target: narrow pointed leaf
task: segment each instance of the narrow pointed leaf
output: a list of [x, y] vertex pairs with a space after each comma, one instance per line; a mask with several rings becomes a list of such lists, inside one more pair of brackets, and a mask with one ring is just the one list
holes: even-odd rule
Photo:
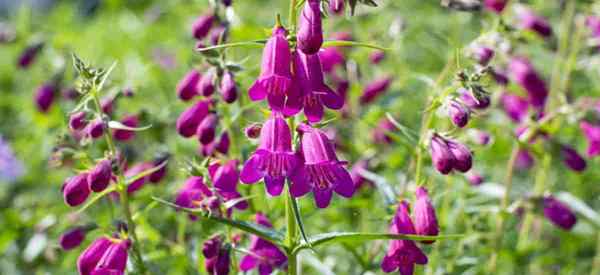
[[201, 53], [204, 52], [213, 50], [229, 48], [234, 47], [244, 47], [257, 46], [261, 46], [265, 44], [267, 40], [265, 39], [261, 39], [257, 40], [240, 42], [236, 42], [217, 45], [208, 47], [200, 48], [196, 49], [196, 51]]
[[93, 205], [100, 199], [106, 195], [116, 190], [116, 185], [112, 184], [114, 185], [112, 185], [101, 192], [96, 194], [89, 200], [80, 208], [77, 211], [77, 213], [81, 213], [85, 211], [88, 208]]
[[97, 87], [97, 91], [101, 91], [108, 77], [116, 66], [117, 64], [116, 60], [102, 76], [102, 78]]
[[352, 41], [338, 40], [329, 40], [331, 41], [326, 41], [323, 43], [323, 47], [363, 47], [375, 49], [382, 50], [386, 51], [391, 49], [383, 47], [377, 45], [361, 42]]
[[126, 185], [128, 185], [136, 181], [141, 178], [145, 177], [159, 170], [165, 166], [166, 165], [168, 161], [166, 160], [159, 165], [149, 169], [145, 170], [142, 172], [134, 176], [130, 177], [126, 179]]
[[130, 127], [125, 125], [118, 121], [109, 121], [108, 126], [110, 127], [109, 128], [121, 130], [134, 131], [143, 131], [151, 128], [152, 126], [153, 125], [149, 125], [141, 127]]

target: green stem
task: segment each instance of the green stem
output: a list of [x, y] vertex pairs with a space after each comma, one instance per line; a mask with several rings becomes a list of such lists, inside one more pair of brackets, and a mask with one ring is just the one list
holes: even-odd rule
[[297, 272], [297, 255], [294, 249], [297, 244], [297, 234], [298, 236], [296, 221], [294, 214], [293, 206], [291, 201], [293, 198], [288, 187], [288, 190], [286, 198], [285, 209], [287, 225], [287, 232], [286, 236], [285, 243], [287, 247], [288, 265], [288, 275], [295, 275]]
[[590, 275], [600, 274], [600, 232], [599, 232], [597, 237], [596, 254], [593, 261], [592, 268]]
[[290, 29], [294, 34], [296, 30], [297, 20], [297, 12], [296, 8], [297, 4], [297, 0], [290, 0], [290, 2], [288, 18], [290, 25]]
[[[546, 154], [543, 159], [542, 164], [537, 173], [533, 194], [535, 196], [541, 195], [545, 188], [545, 184], [547, 180], [547, 172], [550, 167], [551, 161], [551, 155]], [[530, 209], [528, 209], [524, 219], [523, 224], [519, 233], [519, 236], [517, 244], [517, 250], [522, 251], [526, 249], [529, 242], [529, 235], [532, 224], [535, 216]]]

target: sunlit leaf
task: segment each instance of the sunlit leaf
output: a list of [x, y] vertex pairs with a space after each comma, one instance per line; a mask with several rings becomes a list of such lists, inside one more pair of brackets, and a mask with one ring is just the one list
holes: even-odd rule
[[258, 40], [240, 42], [236, 42], [223, 44], [212, 46], [201, 48], [197, 48], [196, 51], [201, 53], [204, 52], [213, 50], [229, 48], [234, 47], [247, 47], [262, 46], [266, 43], [267, 39], [262, 39]]
[[149, 125], [141, 127], [130, 127], [125, 125], [118, 121], [109, 121], [108, 123], [108, 127], [112, 129], [124, 130], [131, 131], [143, 131], [151, 128], [152, 126], [153, 125]]
[[128, 185], [134, 182], [151, 174], [159, 170], [165, 166], [168, 162], [168, 160], [164, 160], [160, 165], [152, 167], [152, 168], [145, 170], [140, 173], [126, 179], [126, 185]]
[[98, 193], [92, 196], [92, 198], [87, 201], [84, 205], [77, 210], [78, 213], [82, 213], [83, 212], [88, 208], [93, 205], [99, 200], [106, 195], [116, 190], [116, 185], [113, 184], [101, 192]]
[[372, 44], [361, 42], [352, 41], [340, 40], [329, 40], [331, 41], [326, 41], [322, 44], [324, 48], [329, 47], [363, 47], [381, 50], [392, 50], [389, 48], [387, 48]]

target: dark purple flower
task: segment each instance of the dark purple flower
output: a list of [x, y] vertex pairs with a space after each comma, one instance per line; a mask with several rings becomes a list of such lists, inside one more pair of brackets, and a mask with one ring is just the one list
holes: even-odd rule
[[509, 79], [507, 75], [505, 70], [496, 68], [494, 68], [491, 73], [496, 83], [500, 85], [504, 86], [508, 85], [509, 81]]
[[81, 227], [74, 227], [67, 231], [62, 234], [61, 235], [59, 239], [59, 243], [62, 249], [65, 250], [70, 250], [77, 247], [82, 243], [85, 238], [86, 234], [86, 232], [85, 228]]
[[571, 169], [577, 172], [580, 172], [585, 170], [587, 165], [585, 159], [573, 148], [569, 146], [565, 145], [563, 145], [561, 149], [561, 151], [565, 165]]
[[580, 123], [580, 127], [584, 135], [588, 141], [587, 156], [592, 157], [600, 155], [600, 126], [593, 125], [584, 121]]
[[[417, 247], [414, 241], [408, 240], [392, 240], [388, 249], [388, 251], [384, 257], [381, 266], [382, 270], [387, 273], [393, 272], [399, 269], [400, 275], [412, 275], [414, 271], [414, 264], [425, 265], [428, 261], [427, 256]], [[405, 201], [401, 201], [399, 205], [395, 216], [390, 227], [390, 233], [395, 234], [416, 234], [416, 231], [410, 218], [409, 209], [409, 204]]]
[[42, 43], [36, 43], [27, 47], [26, 47], [19, 57], [17, 63], [18, 67], [24, 69], [28, 68], [35, 60], [37, 56], [42, 49], [44, 44]]
[[[161, 181], [163, 179], [167, 172], [167, 164], [166, 164], [156, 171], [150, 174], [148, 180], [153, 183], [157, 183]], [[162, 156], [155, 159], [154, 158], [153, 164], [154, 168], [161, 165], [170, 158], [168, 154]]]
[[115, 98], [111, 96], [108, 96], [101, 99], [101, 106], [103, 113], [108, 114], [112, 114], [114, 107]]
[[299, 50], [308, 55], [312, 55], [318, 52], [323, 42], [323, 35], [320, 5], [320, 0], [306, 0], [304, 7], [299, 19], [299, 26], [297, 34], [297, 46]]
[[451, 153], [453, 154], [454, 158], [453, 168], [458, 171], [464, 173], [470, 170], [472, 166], [472, 154], [468, 147], [461, 143], [453, 140], [445, 140]]
[[224, 25], [220, 25], [213, 28], [210, 32], [210, 40], [213, 45], [217, 45], [223, 43], [227, 40], [228, 34], [228, 28]]
[[282, 115], [279, 113], [274, 112], [271, 116], [264, 124], [260, 132], [260, 142], [259, 146], [252, 156], [245, 163], [241, 173], [241, 181], [248, 184], [256, 182], [264, 178], [267, 191], [270, 195], [276, 196], [282, 193], [285, 178], [290, 176], [294, 169], [299, 163], [298, 158], [292, 149], [292, 137], [290, 129]]
[[514, 94], [507, 92], [501, 94], [500, 100], [504, 110], [510, 119], [516, 122], [521, 122], [527, 118], [529, 105], [528, 101], [526, 99]]
[[[218, 198], [213, 197], [213, 193], [204, 183], [202, 177], [195, 176], [188, 178], [184, 184], [179, 190], [175, 198], [175, 204], [181, 207], [188, 208], [201, 208], [208, 211], [215, 211], [219, 214], [219, 203]], [[191, 220], [195, 220], [197, 218], [191, 214], [189, 216]]]
[[211, 165], [209, 168], [214, 187], [220, 190], [227, 191], [236, 191], [239, 178], [239, 173], [237, 167], [239, 163], [238, 160], [233, 159], [228, 161], [223, 165], [221, 165], [217, 162]]
[[338, 15], [342, 13], [344, 10], [345, 0], [331, 0], [329, 3], [330, 11], [334, 14]]
[[230, 145], [230, 140], [228, 132], [223, 132], [220, 137], [216, 144], [215, 149], [219, 152], [225, 155], [228, 153]]
[[466, 174], [466, 177], [470, 184], [474, 186], [477, 186], [482, 184], [484, 179], [483, 178], [480, 173], [473, 171], [471, 171]]
[[458, 91], [460, 95], [460, 101], [468, 107], [475, 109], [486, 109], [490, 104], [490, 97], [484, 92], [476, 89], [468, 90], [461, 87]]
[[78, 271], [80, 275], [91, 275], [93, 271], [104, 254], [111, 245], [112, 241], [105, 237], [102, 237], [97, 239], [85, 249], [79, 257], [77, 263]]
[[200, 143], [205, 145], [210, 143], [214, 140], [216, 133], [216, 128], [218, 124], [218, 116], [214, 113], [209, 113], [200, 123], [197, 128], [196, 134]]
[[452, 171], [455, 160], [454, 156], [450, 150], [447, 143], [445, 139], [435, 133], [430, 142], [430, 152], [432, 161], [435, 167], [440, 173], [444, 174], [448, 174]]
[[543, 107], [546, 101], [548, 94], [548, 90], [544, 81], [535, 70], [531, 63], [526, 58], [514, 57], [509, 64], [509, 70], [514, 81], [516, 82], [527, 91], [529, 101], [534, 107], [539, 108]]
[[252, 101], [258, 101], [267, 98], [269, 105], [272, 110], [279, 111], [283, 110], [285, 98], [293, 87], [291, 69], [291, 55], [288, 42], [286, 38], [287, 32], [283, 27], [276, 26], [263, 51], [260, 76], [249, 89], [249, 96]]
[[101, 192], [106, 189], [106, 188], [110, 182], [112, 175], [112, 164], [110, 159], [103, 159], [97, 163], [95, 167], [89, 172], [87, 179], [90, 189], [95, 192]]
[[211, 12], [209, 12], [205, 14], [200, 16], [193, 22], [192, 27], [192, 33], [194, 37], [198, 40], [202, 40], [209, 32], [213, 24], [214, 20], [214, 14]]
[[87, 126], [85, 130], [88, 136], [92, 138], [92, 139], [96, 139], [102, 136], [104, 132], [105, 128], [105, 125], [102, 119], [98, 118], [90, 122]]
[[515, 166], [520, 169], [524, 169], [522, 170], [528, 169], [532, 167], [534, 163], [534, 160], [529, 151], [528, 151], [524, 149], [520, 149], [517, 153], [517, 156], [515, 162]]
[[80, 130], [85, 127], [87, 123], [85, 119], [86, 115], [86, 113], [82, 111], [74, 113], [69, 116], [69, 126], [71, 130]]
[[248, 126], [245, 128], [244, 129], [245, 136], [251, 139], [254, 139], [259, 137], [261, 132], [262, 126], [260, 123], [252, 123], [252, 124]]
[[301, 139], [299, 156], [303, 159], [304, 163], [296, 168], [290, 178], [292, 183], [290, 187], [291, 194], [295, 197], [300, 197], [312, 190], [314, 194], [316, 205], [320, 208], [326, 208], [329, 204], [331, 200], [333, 191], [344, 197], [349, 198], [353, 195], [355, 188], [351, 177], [347, 170], [343, 167], [347, 162], [337, 160], [335, 149], [333, 144], [323, 131], [311, 127], [307, 125], [301, 125], [300, 129], [303, 133]]
[[[133, 178], [139, 175], [147, 170], [152, 169], [153, 165], [152, 163], [144, 162], [143, 163], [139, 163], [129, 168], [125, 171], [124, 176], [128, 179]], [[134, 181], [127, 186], [127, 190], [130, 194], [135, 192], [142, 188], [145, 184], [149, 177], [150, 176], [146, 175]]]
[[537, 33], [543, 37], [548, 37], [552, 35], [552, 28], [548, 22], [542, 17], [536, 14], [530, 9], [525, 8], [520, 10], [517, 15], [519, 19], [521, 28], [529, 30]]
[[488, 47], [483, 46], [479, 46], [474, 49], [474, 56], [479, 64], [483, 66], [486, 66], [494, 56], [495, 53], [494, 50]]
[[124, 240], [118, 240], [111, 243], [100, 259], [95, 268], [90, 275], [103, 275], [124, 274], [127, 262], [128, 256], [128, 241]]
[[222, 0], [223, 5], [227, 7], [231, 6], [232, 4], [232, 0]]
[[342, 66], [345, 62], [345, 58], [342, 52], [338, 48], [334, 47], [328, 47], [318, 52], [319, 57], [321, 61], [323, 71], [327, 73], [332, 73], [337, 65]]
[[[268, 241], [253, 235], [251, 238], [251, 243], [249, 249], [250, 253], [243, 257], [239, 267], [241, 271], [246, 272], [258, 267], [258, 274], [263, 275], [268, 275], [272, 273], [274, 269], [278, 268], [283, 269], [287, 263], [287, 256], [275, 245]], [[256, 223], [268, 228], [273, 228], [266, 216], [259, 212], [256, 215]]]
[[217, 235], [206, 241], [203, 246], [203, 254], [206, 258], [205, 263], [205, 268], [209, 275], [225, 275], [229, 274], [230, 268], [230, 249], [226, 247], [222, 240], [220, 236]]
[[448, 110], [448, 114], [450, 117], [453, 124], [460, 128], [463, 128], [468, 123], [470, 115], [470, 110], [463, 105], [459, 102], [455, 100], [453, 100], [449, 103]]
[[237, 97], [238, 97], [237, 93], [237, 87], [235, 81], [234, 76], [232, 72], [226, 71], [223, 75], [220, 85], [220, 92], [223, 99], [226, 103], [230, 104], [236, 101]]
[[388, 119], [384, 118], [379, 121], [379, 122], [376, 128], [373, 130], [372, 135], [373, 139], [375, 143], [384, 144], [388, 144], [392, 142], [392, 137], [388, 134], [391, 132], [395, 130], [396, 130], [396, 126]]
[[182, 101], [187, 101], [191, 99], [198, 94], [198, 84], [202, 76], [200, 74], [197, 70], [193, 69], [187, 73], [179, 82], [176, 89], [179, 97]]
[[210, 70], [204, 74], [200, 80], [199, 85], [199, 90], [200, 94], [206, 97], [210, 96], [214, 93], [215, 87], [214, 81], [215, 81], [214, 75], [214, 71]]
[[184, 137], [188, 138], [194, 135], [201, 121], [208, 115], [211, 102], [210, 100], [201, 100], [181, 113], [177, 120], [176, 127], [179, 134]]
[[372, 102], [379, 96], [386, 92], [388, 88], [392, 82], [392, 77], [384, 77], [376, 80], [368, 84], [363, 90], [363, 92], [359, 99], [360, 105], [364, 105], [368, 104]]
[[68, 100], [75, 101], [78, 99], [80, 95], [76, 88], [72, 87], [69, 87], [62, 90], [63, 99], [64, 98]]
[[503, 11], [508, 2], [508, 0], [484, 0], [484, 4], [485, 8], [499, 14]]
[[57, 92], [56, 89], [55, 85], [47, 83], [42, 85], [37, 89], [35, 97], [35, 102], [37, 107], [39, 111], [44, 113], [48, 112], [54, 101], [56, 92]]
[[83, 203], [89, 197], [90, 191], [87, 180], [88, 173], [81, 173], [77, 175], [69, 178], [65, 182], [62, 188], [63, 195], [65, 203], [70, 206], [73, 207], [77, 206]]
[[543, 202], [543, 208], [544, 216], [555, 225], [565, 230], [571, 230], [576, 223], [577, 222], [577, 218], [570, 208], [551, 195], [544, 197]]
[[379, 64], [385, 57], [385, 52], [381, 50], [379, 50], [372, 52], [369, 56], [369, 61], [373, 64]]
[[[136, 133], [135, 132], [135, 131], [120, 129], [115, 129], [113, 132], [113, 136], [116, 140], [123, 141], [128, 141], [134, 138]], [[138, 127], [139, 122], [138, 117], [137, 115], [126, 115], [121, 121], [122, 124], [128, 127], [134, 128]]]
[[491, 136], [488, 132], [481, 130], [473, 130], [472, 135], [473, 133], [473, 138], [474, 142], [480, 145], [484, 145], [484, 146], [489, 144], [491, 140]]
[[[429, 198], [427, 190], [423, 187], [419, 186], [416, 191], [416, 200], [414, 208], [414, 224], [417, 235], [432, 236], [437, 236], [439, 232], [439, 228], [436, 215], [435, 210]], [[422, 243], [430, 244], [435, 241], [422, 241]]]

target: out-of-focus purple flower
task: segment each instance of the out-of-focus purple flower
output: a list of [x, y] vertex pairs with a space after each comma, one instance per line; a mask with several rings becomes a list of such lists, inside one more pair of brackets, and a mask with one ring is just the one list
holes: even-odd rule
[[228, 132], [223, 132], [220, 137], [216, 145], [216, 147], [215, 149], [219, 152], [225, 155], [228, 153], [230, 145], [230, 140]]
[[115, 98], [111, 96], [108, 96], [101, 99], [101, 106], [103, 113], [108, 114], [112, 114], [114, 107]]
[[333, 143], [328, 138], [323, 131], [311, 127], [307, 125], [302, 125], [298, 128], [303, 132], [301, 140], [299, 156], [303, 159], [304, 163], [296, 168], [290, 178], [292, 183], [290, 188], [291, 194], [295, 197], [300, 197], [312, 190], [314, 194], [316, 205], [320, 208], [326, 208], [329, 204], [331, 200], [333, 191], [344, 197], [349, 198], [353, 195], [355, 188], [351, 177], [347, 170], [343, 167], [347, 162], [338, 161]]
[[62, 187], [63, 197], [66, 204], [72, 207], [78, 206], [84, 202], [89, 197], [90, 191], [87, 180], [88, 173], [81, 173], [67, 179]]
[[[287, 263], [287, 256], [275, 245], [268, 241], [253, 235], [251, 238], [251, 243], [249, 249], [250, 253], [242, 258], [240, 265], [240, 271], [247, 272], [258, 267], [259, 275], [268, 275], [272, 273], [274, 269], [280, 268], [283, 269]], [[268, 228], [273, 228], [267, 217], [262, 214], [263, 213], [258, 212], [255, 217], [256, 223]]]
[[210, 143], [214, 140], [216, 133], [216, 129], [218, 122], [218, 116], [214, 113], [209, 113], [200, 123], [197, 128], [196, 134], [200, 143], [205, 145]]
[[285, 179], [290, 177], [295, 167], [299, 164], [299, 160], [292, 148], [292, 137], [290, 129], [282, 115], [279, 113], [274, 112], [268, 120], [264, 124], [260, 132], [260, 142], [259, 146], [252, 156], [245, 163], [241, 173], [241, 182], [249, 184], [254, 183], [264, 178], [266, 189], [269, 194], [273, 196], [279, 196], [284, 188]]
[[329, 3], [330, 10], [333, 14], [340, 15], [344, 11], [345, 1], [343, 0], [331, 0]]
[[385, 52], [381, 50], [378, 50], [373, 52], [369, 55], [369, 61], [373, 64], [378, 64], [385, 59]]
[[584, 121], [580, 123], [580, 127], [584, 135], [588, 141], [587, 156], [592, 157], [600, 155], [600, 126], [593, 125]]
[[451, 120], [456, 127], [462, 128], [466, 126], [469, 120], [470, 116], [470, 110], [463, 105], [459, 102], [455, 100], [453, 100], [449, 103], [448, 110], [448, 114], [451, 119]]
[[85, 228], [81, 227], [75, 227], [70, 229], [62, 234], [61, 235], [59, 239], [59, 243], [62, 249], [65, 250], [70, 250], [77, 247], [82, 243], [85, 238], [86, 234], [86, 232]]
[[552, 35], [552, 28], [548, 22], [543, 17], [539, 16], [529, 9], [523, 8], [517, 12], [517, 16], [519, 20], [519, 24], [521, 28], [532, 31], [537, 33], [543, 37], [548, 37]]
[[367, 171], [367, 170], [369, 166], [369, 160], [367, 159], [360, 159], [354, 164], [349, 172], [355, 186], [356, 191], [357, 190], [366, 184], [370, 184], [371, 182], [362, 176], [361, 172], [363, 171]]
[[318, 52], [318, 54], [322, 64], [323, 71], [327, 73], [332, 73], [336, 66], [342, 66], [345, 62], [345, 58], [342, 52], [338, 48], [334, 47], [328, 47]]
[[[199, 208], [203, 209], [207, 211], [219, 211], [219, 200], [213, 196], [213, 192], [205, 185], [202, 177], [194, 176], [187, 179], [183, 186], [178, 191], [175, 198], [175, 204], [181, 207], [188, 208]], [[196, 220], [196, 217], [191, 214], [189, 216], [191, 220]]]
[[222, 0], [223, 5], [227, 7], [230, 7], [232, 4], [232, 0]]
[[258, 101], [267, 98], [269, 105], [272, 110], [279, 111], [283, 110], [285, 99], [291, 89], [295, 89], [292, 81], [291, 64], [292, 57], [290, 51], [288, 42], [286, 38], [287, 32], [282, 26], [276, 26], [273, 30], [272, 36], [268, 41], [263, 51], [260, 76], [249, 89], [249, 96], [252, 101]]
[[585, 23], [588, 28], [590, 29], [592, 36], [596, 38], [600, 38], [600, 17], [594, 16], [588, 16], [586, 19]]
[[528, 169], [532, 167], [534, 163], [534, 160], [530, 152], [524, 149], [520, 149], [517, 153], [517, 156], [515, 162], [515, 166], [518, 168], [523, 170]]
[[82, 111], [74, 113], [69, 116], [69, 126], [71, 130], [80, 130], [86, 126], [87, 122], [85, 121], [86, 113]]
[[245, 128], [244, 127], [244, 132], [245, 136], [251, 139], [254, 139], [259, 137], [261, 132], [262, 126], [262, 124], [258, 123], [253, 123]]
[[91, 275], [105, 275], [124, 274], [127, 262], [128, 257], [128, 253], [127, 251], [129, 247], [128, 242], [129, 241], [123, 240], [112, 241], [112, 242], [106, 250], [103, 255], [98, 262]]
[[198, 126], [204, 118], [208, 115], [211, 102], [210, 100], [201, 100], [181, 113], [176, 123], [177, 132], [182, 136], [188, 138], [192, 136], [196, 133]]
[[0, 135], [0, 181], [12, 182], [21, 177], [24, 173], [24, 167], [22, 162], [16, 158], [12, 149], [8, 143]]
[[392, 78], [388, 76], [377, 79], [366, 85], [361, 96], [360, 95], [359, 101], [361, 105], [365, 105], [370, 103], [374, 101], [379, 96], [386, 92], [392, 82]]
[[203, 245], [203, 254], [206, 258], [205, 263], [205, 268], [210, 275], [225, 275], [229, 274], [230, 268], [230, 250], [223, 242], [221, 237], [217, 235], [206, 241]]
[[44, 113], [48, 112], [54, 101], [56, 92], [56, 86], [53, 84], [49, 83], [45, 83], [38, 88], [36, 92], [35, 99], [35, 103], [39, 111]]
[[507, 72], [502, 69], [494, 68], [491, 73], [493, 77], [497, 84], [504, 86], [508, 85], [509, 81], [509, 79], [506, 73]]
[[200, 94], [206, 97], [210, 96], [214, 93], [215, 87], [214, 80], [215, 82], [215, 75], [213, 70], [209, 70], [204, 74], [200, 80], [199, 85], [199, 90]]
[[63, 98], [68, 100], [75, 101], [79, 98], [80, 95], [76, 88], [72, 87], [69, 87], [62, 89], [62, 92]]
[[499, 14], [502, 13], [508, 2], [508, 0], [484, 0], [484, 4], [485, 8], [489, 10]]
[[481, 130], [473, 130], [472, 133], [473, 138], [474, 142], [480, 145], [482, 145], [484, 146], [489, 144], [491, 140], [491, 136], [488, 132]]
[[566, 166], [573, 170], [577, 172], [580, 172], [585, 170], [587, 166], [587, 164], [584, 158], [573, 148], [569, 146], [565, 145], [563, 145], [561, 149], [563, 160]]
[[387, 144], [392, 143], [392, 139], [389, 133], [395, 130], [396, 130], [396, 128], [394, 124], [388, 119], [384, 118], [379, 121], [377, 127], [373, 130], [372, 134], [373, 140], [376, 143], [383, 144]]
[[464, 173], [470, 170], [472, 166], [472, 154], [469, 148], [465, 145], [457, 141], [453, 140], [446, 140], [446, 142], [450, 151], [454, 157], [453, 169], [457, 170], [460, 172]]
[[[388, 250], [382, 261], [381, 266], [382, 270], [387, 273], [393, 272], [399, 269], [400, 275], [412, 275], [414, 272], [414, 264], [425, 265], [428, 261], [427, 256], [418, 248], [414, 241], [408, 240], [391, 240]], [[395, 216], [390, 227], [390, 233], [395, 234], [416, 234], [416, 231], [410, 217], [409, 209], [410, 207], [407, 201], [401, 201], [399, 205]]]
[[517, 122], [521, 122], [527, 118], [529, 105], [528, 101], [524, 98], [509, 92], [504, 92], [501, 96], [500, 100], [502, 105], [505, 112], [513, 121]]
[[105, 129], [105, 125], [102, 119], [98, 118], [93, 120], [89, 123], [85, 129], [86, 133], [90, 138], [95, 139], [100, 138], [103, 134]]
[[[146, 171], [147, 170], [152, 169], [153, 165], [152, 163], [144, 162], [135, 165], [125, 171], [124, 176], [128, 179], [133, 178]], [[142, 188], [145, 184], [149, 177], [150, 176], [146, 175], [134, 181], [127, 186], [127, 190], [130, 194], [135, 192]]]
[[214, 14], [211, 12], [209, 12], [205, 14], [200, 16], [193, 22], [192, 27], [192, 33], [194, 37], [198, 40], [202, 40], [209, 32], [213, 24], [214, 20]]
[[338, 110], [343, 107], [344, 102], [342, 98], [333, 91], [330, 87], [325, 84], [323, 74], [322, 67], [318, 55], [307, 55], [300, 51], [296, 51], [294, 56], [295, 80], [297, 86], [303, 94], [296, 94], [290, 93], [284, 109], [284, 114], [289, 115], [295, 114], [299, 109], [304, 108], [304, 113], [310, 123], [321, 121], [324, 111], [324, 106], [330, 109]]
[[484, 179], [483, 178], [478, 172], [474, 171], [470, 171], [465, 175], [469, 183], [473, 186], [478, 186], [482, 184]]
[[110, 159], [103, 159], [97, 163], [95, 167], [89, 172], [87, 179], [90, 189], [95, 192], [101, 192], [106, 189], [110, 182], [112, 175], [112, 164]]
[[219, 90], [224, 101], [229, 104], [235, 102], [238, 96], [237, 86], [236, 85], [233, 73], [229, 71], [227, 71], [223, 74], [220, 85], [220, 90]]
[[450, 150], [447, 143], [445, 139], [438, 135], [434, 134], [430, 142], [430, 152], [432, 161], [435, 167], [440, 173], [444, 174], [448, 174], [452, 171], [455, 160], [454, 156]]
[[[113, 136], [116, 140], [123, 141], [128, 141], [134, 138], [136, 134], [135, 131], [120, 129], [115, 129], [113, 132]], [[126, 115], [121, 121], [122, 124], [128, 127], [134, 128], [138, 127], [139, 121], [138, 116], [136, 115]]]
[[228, 28], [224, 25], [219, 25], [211, 30], [210, 33], [210, 40], [213, 45], [217, 45], [226, 42], [228, 35]]
[[29, 67], [35, 60], [39, 53], [42, 49], [44, 44], [42, 43], [36, 43], [34, 44], [26, 47], [23, 51], [19, 57], [17, 61], [17, 66], [22, 69], [25, 69]]
[[297, 34], [297, 46], [299, 50], [308, 55], [312, 55], [318, 52], [323, 42], [323, 35], [320, 5], [320, 0], [307, 0], [301, 13], [299, 20], [299, 26]]
[[80, 255], [77, 262], [78, 271], [80, 275], [91, 275], [98, 263], [112, 243], [112, 241], [105, 237], [102, 237], [97, 239], [84, 250]]
[[475, 58], [480, 65], [485, 66], [487, 65], [494, 56], [495, 53], [494, 50], [488, 47], [484, 46], [479, 46], [475, 48], [473, 52]]
[[174, 54], [165, 49], [160, 48], [156, 48], [152, 50], [152, 55], [154, 62], [158, 64], [162, 69], [167, 70], [174, 70], [177, 66], [176, 58]]
[[513, 80], [526, 90], [528, 94], [528, 99], [533, 107], [540, 108], [544, 106], [548, 93], [547, 87], [544, 81], [535, 70], [532, 64], [527, 59], [519, 57], [516, 57], [510, 60], [509, 69]]
[[469, 90], [460, 87], [459, 91], [460, 97], [460, 101], [464, 104], [470, 108], [477, 109], [485, 109], [490, 106], [490, 96], [485, 93], [481, 91]]
[[[165, 164], [165, 165], [156, 171], [150, 174], [148, 180], [153, 183], [157, 183], [161, 181], [163, 179], [167, 172], [167, 164]], [[165, 154], [153, 160], [153, 164], [154, 168], [161, 165], [166, 161], [168, 161], [169, 157], [171, 157], [167, 154]]]
[[543, 208], [544, 216], [555, 225], [565, 230], [571, 230], [572, 228], [577, 222], [577, 218], [570, 208], [551, 195], [544, 197], [543, 202]]
[[[414, 208], [414, 226], [417, 234], [427, 236], [437, 236], [439, 233], [439, 228], [437, 220], [435, 208], [433, 206], [429, 197], [427, 189], [423, 187], [419, 186], [416, 190], [416, 200]], [[430, 244], [435, 241], [422, 241], [422, 243]]]
[[198, 94], [198, 82], [200, 81], [201, 75], [197, 70], [193, 69], [187, 73], [178, 83], [176, 88], [178, 96], [182, 101], [187, 101], [191, 99]]

